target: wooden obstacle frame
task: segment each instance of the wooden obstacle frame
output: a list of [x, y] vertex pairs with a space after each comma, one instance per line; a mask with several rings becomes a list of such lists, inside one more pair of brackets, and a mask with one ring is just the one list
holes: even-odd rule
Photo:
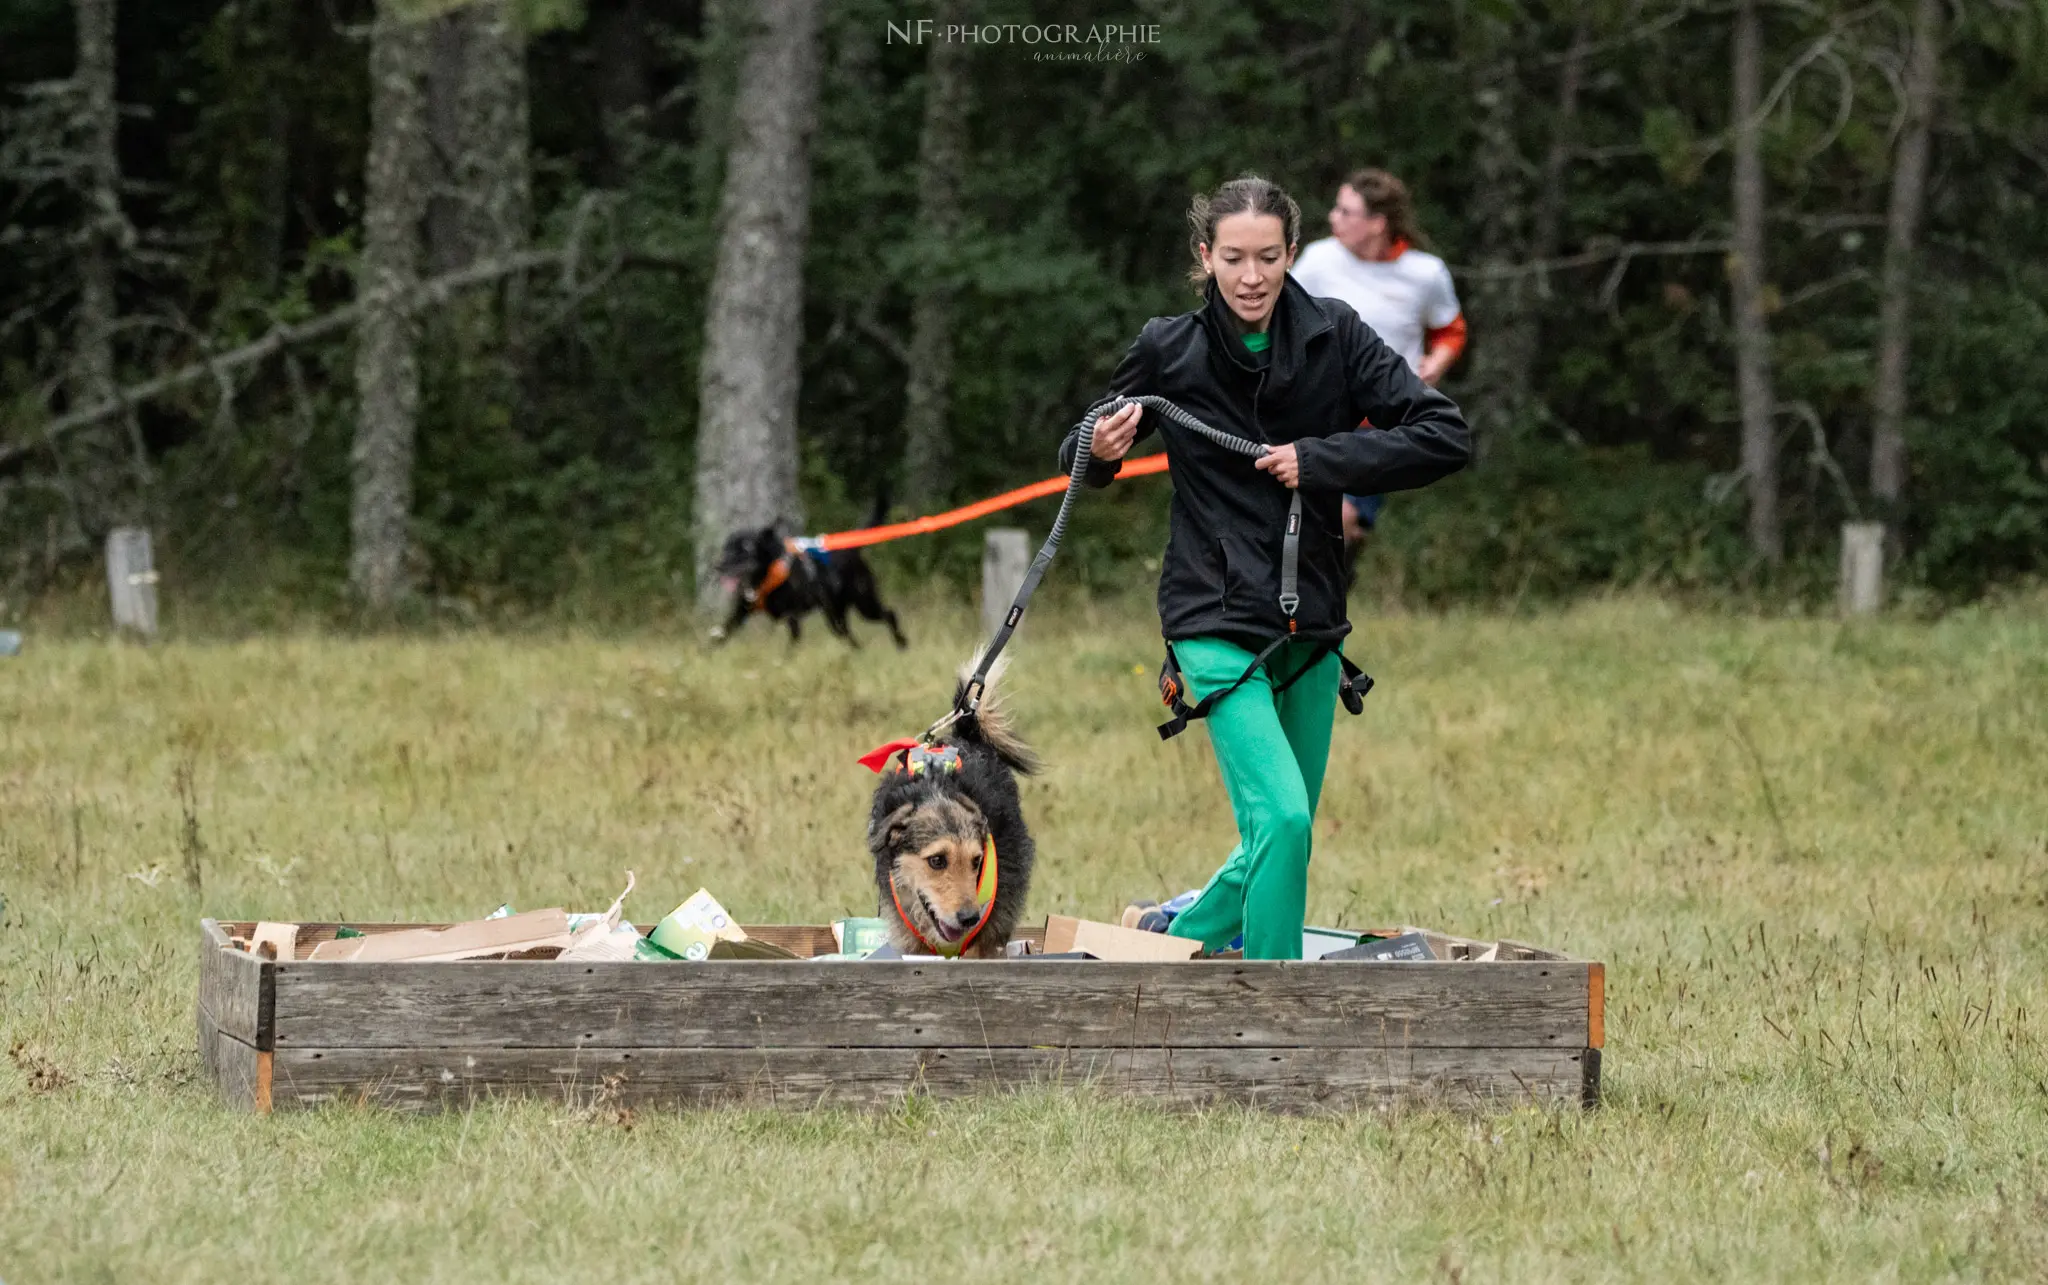
[[[507, 959], [432, 963], [312, 962], [305, 957], [338, 926], [301, 924], [292, 960], [261, 958], [237, 947], [254, 923], [202, 921], [196, 1036], [203, 1068], [228, 1105], [259, 1113], [343, 1103], [437, 1112], [504, 1096], [543, 1097], [583, 1107], [684, 1107], [730, 1103], [886, 1107], [913, 1095], [952, 1097], [1044, 1085], [1075, 1085], [1185, 1106], [1237, 1103], [1295, 1113], [1411, 1105], [1488, 1109], [1533, 1104], [1598, 1105], [1604, 1029], [1604, 965], [1513, 942], [1486, 942], [1427, 932], [1438, 961], [822, 961], [589, 962], [552, 960], [552, 950]], [[829, 928], [757, 925], [745, 931], [808, 958], [835, 949]], [[364, 934], [435, 925], [351, 924]]]

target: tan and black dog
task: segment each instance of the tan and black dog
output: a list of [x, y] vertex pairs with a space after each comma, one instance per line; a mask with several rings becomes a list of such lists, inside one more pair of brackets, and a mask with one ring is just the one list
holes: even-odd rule
[[1026, 900], [1035, 852], [1020, 806], [1016, 774], [1037, 772], [1040, 762], [1009, 725], [995, 691], [1003, 666], [995, 667], [976, 714], [960, 717], [935, 743], [896, 743], [881, 760], [867, 759], [884, 777], [875, 791], [867, 835], [878, 889], [878, 915], [888, 923], [891, 943], [904, 954], [938, 954], [980, 958], [1000, 957], [1016, 928]]

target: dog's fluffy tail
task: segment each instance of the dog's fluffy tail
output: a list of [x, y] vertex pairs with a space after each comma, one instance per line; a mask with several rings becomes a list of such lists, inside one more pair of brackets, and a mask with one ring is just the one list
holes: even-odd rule
[[[1001, 681], [1008, 667], [1008, 658], [999, 658], [989, 674], [976, 714], [962, 718], [953, 726], [963, 738], [981, 740], [1015, 770], [1027, 774], [1038, 772], [1043, 765], [1036, 754], [1021, 738], [1010, 723], [1002, 693]], [[978, 651], [959, 674], [954, 697], [956, 709], [965, 697], [968, 682], [981, 660], [982, 652]]]

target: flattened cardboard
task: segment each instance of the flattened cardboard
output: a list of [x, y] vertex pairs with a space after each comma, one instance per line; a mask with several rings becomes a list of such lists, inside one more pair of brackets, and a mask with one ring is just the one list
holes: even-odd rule
[[314, 962], [441, 962], [548, 947], [567, 947], [573, 940], [568, 928], [566, 913], [558, 907], [503, 917], [456, 924], [444, 929], [418, 929], [330, 941], [317, 946], [310, 957]]
[[795, 960], [799, 958], [794, 952], [772, 943], [747, 938], [738, 941], [722, 940], [713, 943], [709, 950], [708, 958], [714, 960]]
[[[290, 962], [296, 959], [295, 949], [299, 926], [295, 923], [285, 923], [264, 921], [257, 924], [250, 937], [248, 947], [249, 952], [260, 957]], [[265, 945], [271, 947], [272, 953], [265, 954]]]
[[1043, 941], [1044, 953], [1050, 955], [1083, 952], [1105, 961], [1146, 962], [1167, 962], [1190, 959], [1202, 949], [1199, 941], [1065, 916], [1049, 916]]

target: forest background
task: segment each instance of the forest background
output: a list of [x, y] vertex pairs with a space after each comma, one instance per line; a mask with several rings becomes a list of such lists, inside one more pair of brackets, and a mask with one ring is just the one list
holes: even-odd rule
[[[1884, 520], [1899, 593], [1936, 608], [2041, 575], [2048, 557], [2048, 23], [2039, 0], [1329, 0], [1136, 0], [1111, 12], [1070, 0], [480, 0], [462, 5], [360, 0], [9, 0], [0, 17], [0, 621], [96, 592], [99, 541], [114, 525], [147, 525], [180, 597], [245, 622], [407, 608], [489, 618], [563, 612], [624, 621], [684, 612], [719, 532], [775, 516], [811, 532], [858, 524], [879, 496], [907, 515], [1038, 479], [1146, 317], [1190, 308], [1183, 212], [1192, 193], [1251, 169], [1291, 187], [1313, 238], [1342, 176], [1369, 163], [1404, 175], [1463, 295], [1473, 343], [1445, 385], [1475, 424], [1481, 456], [1471, 473], [1390, 506], [1366, 582], [1387, 602], [1538, 601], [1611, 585], [1811, 605], [1831, 589], [1841, 522]], [[1091, 497], [1055, 581], [1090, 592], [1139, 586], [1164, 533], [1164, 481]], [[876, 551], [890, 582], [964, 583], [979, 556], [974, 530]], [[1119, 27], [1107, 43], [1054, 44], [1013, 23]]]

